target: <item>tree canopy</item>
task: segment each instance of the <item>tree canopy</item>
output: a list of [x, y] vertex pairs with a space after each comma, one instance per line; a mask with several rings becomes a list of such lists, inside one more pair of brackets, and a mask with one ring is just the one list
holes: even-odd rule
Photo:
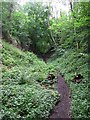
[[62, 11], [59, 12], [61, 13], [59, 18], [52, 18], [51, 15], [52, 10], [52, 6], [45, 4], [47, 5], [43, 5], [42, 3], [37, 2], [33, 3], [31, 2], [27, 3], [22, 7], [17, 3], [11, 2], [5, 3], [7, 2], [3, 2], [2, 5], [2, 27], [3, 37], [7, 37], [9, 40], [10, 41], [11, 40], [10, 37], [13, 36], [23, 49], [30, 50], [38, 51], [40, 53], [46, 53], [52, 46], [56, 47], [57, 46], [62, 46], [62, 48], [71, 47], [73, 47], [82, 51], [86, 51], [87, 45], [87, 40], [89, 37], [88, 31], [89, 23], [89, 12], [90, 14], [89, 7], [89, 3], [87, 2], [83, 3], [85, 2], [73, 3], [72, 6], [71, 11], [69, 11], [68, 16]]

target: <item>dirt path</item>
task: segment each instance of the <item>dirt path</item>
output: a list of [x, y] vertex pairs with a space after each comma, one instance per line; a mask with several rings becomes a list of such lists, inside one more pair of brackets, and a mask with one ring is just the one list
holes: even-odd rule
[[60, 120], [60, 118], [69, 118], [69, 120], [71, 120], [70, 117], [70, 107], [71, 101], [70, 92], [69, 88], [65, 82], [63, 77], [59, 76], [58, 78], [58, 82], [57, 89], [60, 94], [61, 94], [61, 98], [60, 102], [56, 105], [50, 116], [49, 120], [54, 120], [54, 118], [58, 118], [58, 120]]

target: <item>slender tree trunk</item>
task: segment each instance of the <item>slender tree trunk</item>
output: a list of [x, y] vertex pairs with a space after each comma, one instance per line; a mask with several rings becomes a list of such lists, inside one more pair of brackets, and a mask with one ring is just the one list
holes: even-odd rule
[[75, 43], [77, 44], [77, 51], [79, 48], [79, 42]]
[[70, 8], [73, 13], [73, 9], [72, 0], [69, 0]]
[[[73, 4], [72, 0], [69, 0], [70, 7], [73, 17], [73, 31], [76, 38], [76, 30], [74, 26], [74, 23], [76, 18], [73, 13]], [[76, 48], [78, 51], [79, 47], [79, 42], [76, 41]]]

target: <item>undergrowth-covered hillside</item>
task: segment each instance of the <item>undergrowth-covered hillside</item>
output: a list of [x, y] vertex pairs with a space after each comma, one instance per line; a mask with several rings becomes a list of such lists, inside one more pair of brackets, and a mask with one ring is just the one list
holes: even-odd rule
[[[11, 119], [24, 119], [25, 117], [25, 120], [29, 118], [38, 120], [36, 119], [48, 118], [50, 111], [55, 105], [59, 98], [57, 91], [55, 91], [55, 86], [51, 86], [49, 80], [47, 79], [48, 73], [53, 73], [57, 77], [58, 73], [64, 75], [64, 77], [71, 89], [72, 105], [71, 109], [72, 117], [76, 118], [85, 117], [83, 118], [89, 117], [88, 114], [88, 110], [89, 104], [87, 100], [88, 92], [88, 75], [89, 71], [88, 66], [88, 56], [87, 54], [78, 52], [73, 49], [70, 49], [64, 52], [64, 50], [57, 58], [53, 55], [51, 59], [49, 59], [47, 64], [45, 63], [41, 60], [37, 58], [37, 56], [30, 52], [24, 52], [20, 50], [5, 42], [3, 42], [3, 47], [1, 51], [2, 53], [2, 61], [3, 65], [2, 72], [2, 81], [1, 79], [2, 84], [1, 88], [2, 92], [1, 91], [2, 101], [2, 106], [1, 104], [2, 112], [2, 120], [6, 118]], [[78, 74], [81, 74], [83, 77], [82, 81], [78, 84], [79, 83], [74, 83], [72, 82], [73, 78]]]
[[3, 63], [2, 72], [1, 89], [1, 96], [2, 100], [1, 109], [1, 119], [4, 120], [6, 119], [11, 120], [19, 120], [23, 119], [27, 120], [28, 119], [32, 120], [32, 119], [36, 120], [44, 118], [48, 118], [50, 111], [55, 105], [59, 98], [59, 95], [57, 91], [53, 89], [49, 89], [52, 88], [50, 84], [47, 79], [48, 73], [50, 72], [54, 72], [52, 73], [57, 74], [52, 64], [48, 65], [46, 65], [43, 61], [38, 59], [33, 53], [29, 52], [24, 52], [16, 48], [8, 43], [4, 42], [3, 43], [3, 47], [0, 51], [2, 52], [2, 65]]
[[[2, 43], [0, 41], [1, 54], [0, 58], [2, 59], [2, 63], [0, 60], [0, 70], [2, 74], [0, 77], [2, 77], [1, 82], [1, 109], [1, 120], [40, 120], [50, 117], [51, 110], [54, 109], [54, 106], [57, 107], [56, 103], [59, 99], [60, 101], [58, 105], [59, 111], [55, 110], [56, 115], [58, 112], [60, 118], [65, 117], [65, 113], [68, 117], [77, 118], [83, 118], [90, 117], [88, 114], [90, 102], [88, 100], [89, 96], [88, 92], [89, 78], [89, 74], [90, 72], [88, 63], [89, 59], [87, 54], [90, 35], [89, 36], [90, 30], [89, 31], [90, 25], [90, 2], [80, 2], [83, 0], [79, 0], [76, 3], [75, 0], [49, 0], [47, 2], [40, 0], [42, 2], [38, 2], [38, 0], [30, 1], [25, 0], [25, 2], [20, 2], [16, 1], [4, 2], [7, 0], [4, 0], [0, 6], [2, 13], [2, 29], [0, 35], [2, 39]], [[71, 107], [71, 117], [69, 114], [66, 104], [69, 106], [69, 102]], [[62, 86], [64, 86], [71, 90], [71, 97], [69, 101], [69, 91]], [[3, 43], [3, 49], [1, 45]], [[37, 58], [38, 55], [41, 58]], [[70, 86], [68, 88], [67, 84]], [[64, 81], [65, 78], [66, 84]], [[19, 48], [15, 48], [15, 46]], [[60, 75], [62, 75], [63, 79]], [[64, 100], [64, 96], [66, 96]], [[55, 116], [56, 118], [59, 116]], [[59, 92], [61, 95], [60, 97]], [[67, 95], [63, 94], [66, 93]], [[67, 100], [68, 102], [64, 101]], [[64, 93], [61, 92], [64, 91]]]
[[[75, 118], [85, 118], [90, 117], [88, 113], [89, 103], [87, 102], [89, 102], [87, 98], [88, 96], [88, 75], [89, 71], [88, 66], [88, 55], [84, 53], [77, 52], [77, 51], [73, 49], [70, 49], [64, 52], [64, 50], [61, 51], [59, 50], [59, 55], [60, 53], [60, 52], [64, 55], [60, 55], [56, 56], [59, 58], [55, 58], [57, 57], [54, 55], [58, 54], [56, 52], [49, 61], [51, 63], [52, 61], [52, 63], [63, 76], [64, 74], [64, 77], [66, 81], [70, 87], [71, 88], [72, 106], [71, 111], [72, 109], [72, 117]], [[83, 77], [82, 81], [79, 83], [73, 83], [72, 81], [75, 76], [79, 74], [81, 74]]]

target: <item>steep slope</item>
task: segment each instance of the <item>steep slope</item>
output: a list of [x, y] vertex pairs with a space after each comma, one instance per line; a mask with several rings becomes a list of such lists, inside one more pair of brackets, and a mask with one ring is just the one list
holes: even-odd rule
[[1, 49], [2, 55], [2, 62], [3, 66], [2, 71], [2, 78], [1, 82], [2, 84], [0, 85], [1, 89], [2, 104], [1, 105], [1, 119], [3, 120], [7, 119], [12, 120], [22, 119], [28, 120], [28, 119], [32, 120], [32, 119], [36, 120], [44, 118], [48, 118], [51, 109], [55, 106], [56, 102], [60, 99], [60, 97], [57, 91], [53, 89], [50, 89], [50, 84], [47, 79], [48, 73], [51, 72], [55, 72], [54, 66], [52, 64], [48, 65], [46, 65], [43, 61], [38, 59], [33, 53], [29, 52], [24, 52], [5, 42], [3, 42], [3, 48]]
[[[63, 51], [62, 54], [58, 53], [61, 55], [57, 56], [59, 58], [54, 58], [54, 54], [53, 57], [49, 60], [50, 64], [52, 61], [52, 63], [57, 69], [59, 73], [63, 76], [70, 87], [71, 89], [72, 99], [71, 103], [72, 101], [72, 108], [71, 106], [72, 113], [72, 117], [75, 118], [85, 118], [90, 117], [88, 113], [89, 103], [87, 96], [89, 96], [88, 91], [89, 80], [88, 73], [89, 75], [88, 62], [88, 55], [84, 53], [80, 53], [76, 51], [73, 49], [68, 49], [67, 51]], [[80, 83], [73, 82], [73, 79], [79, 74], [83, 76], [83, 78], [82, 78]]]

